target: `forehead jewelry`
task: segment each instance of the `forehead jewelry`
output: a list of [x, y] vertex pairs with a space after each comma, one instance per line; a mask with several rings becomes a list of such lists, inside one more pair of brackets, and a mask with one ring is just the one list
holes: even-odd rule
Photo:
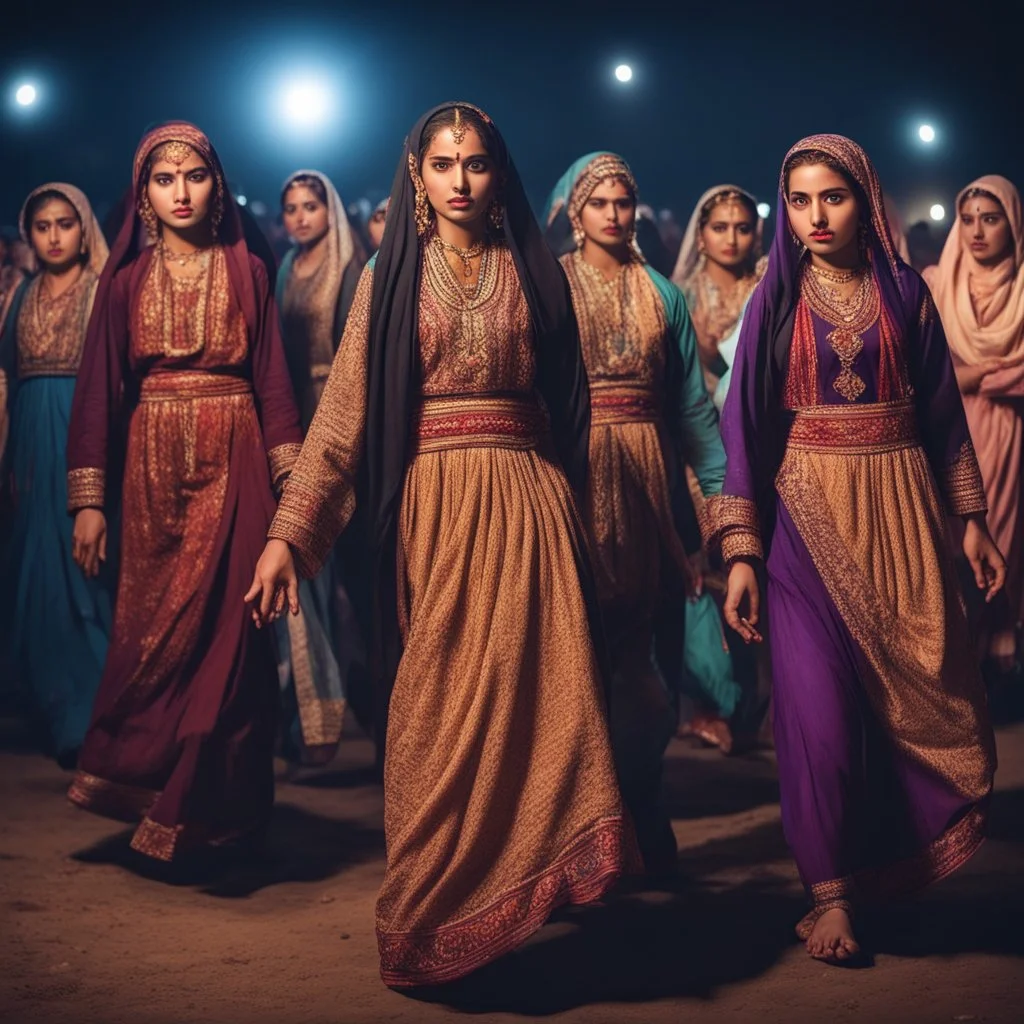
[[184, 142], [176, 140], [171, 140], [164, 144], [161, 151], [160, 156], [178, 167], [183, 163], [192, 155], [193, 151], [191, 146]]
[[454, 123], [451, 130], [453, 140], [457, 145], [461, 145], [465, 137], [467, 127], [463, 121], [460, 108], [456, 106], [454, 112]]

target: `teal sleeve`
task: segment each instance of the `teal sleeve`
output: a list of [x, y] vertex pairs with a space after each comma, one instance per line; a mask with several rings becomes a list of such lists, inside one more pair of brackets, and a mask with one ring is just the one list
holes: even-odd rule
[[663, 301], [671, 340], [676, 347], [675, 355], [679, 363], [678, 372], [671, 374], [672, 392], [669, 397], [670, 413], [675, 419], [675, 431], [682, 445], [682, 457], [695, 473], [705, 497], [720, 494], [724, 482], [726, 458], [719, 430], [718, 415], [707, 390], [697, 351], [696, 337], [683, 294], [672, 282], [648, 267], [648, 271]]

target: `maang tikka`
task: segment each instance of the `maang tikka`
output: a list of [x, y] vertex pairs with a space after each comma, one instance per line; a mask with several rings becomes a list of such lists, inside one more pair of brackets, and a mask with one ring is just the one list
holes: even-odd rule
[[454, 109], [454, 122], [451, 128], [452, 138], [456, 145], [461, 145], [464, 140], [467, 128], [465, 122], [463, 121], [460, 108], [457, 105]]

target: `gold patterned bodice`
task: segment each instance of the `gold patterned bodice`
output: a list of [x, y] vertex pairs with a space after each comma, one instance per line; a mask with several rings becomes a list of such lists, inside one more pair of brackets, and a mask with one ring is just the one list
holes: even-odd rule
[[22, 378], [38, 376], [76, 376], [80, 365], [84, 341], [98, 280], [97, 274], [85, 267], [77, 283], [55, 299], [47, 297], [42, 275], [31, 282], [25, 293], [17, 323], [18, 375]]
[[609, 281], [576, 251], [560, 259], [568, 277], [579, 328], [583, 356], [590, 380], [608, 379], [629, 380], [656, 386], [662, 378], [665, 366], [665, 342], [667, 326], [663, 304], [644, 266], [637, 262], [628, 263]]
[[198, 275], [184, 280], [171, 275], [158, 250], [154, 254], [141, 291], [131, 337], [131, 357], [136, 362], [213, 370], [240, 366], [246, 361], [249, 348], [247, 327], [243, 313], [232, 298], [226, 258], [223, 247], [213, 247], [201, 263]]
[[[334, 344], [333, 333], [336, 308], [335, 298], [324, 294], [323, 279], [326, 274], [326, 264], [322, 264], [311, 274], [303, 277], [296, 273], [294, 261], [284, 288], [281, 312], [283, 340], [287, 348], [297, 347], [301, 349], [301, 359], [295, 361], [308, 366], [311, 380], [326, 381], [334, 357]], [[307, 382], [294, 381], [295, 387], [305, 386]]]
[[533, 391], [536, 373], [535, 339], [530, 313], [510, 250], [504, 245], [489, 245], [483, 254], [477, 286], [469, 291], [455, 276], [441, 248], [429, 242], [424, 246], [419, 309], [419, 350], [422, 393], [427, 396]]

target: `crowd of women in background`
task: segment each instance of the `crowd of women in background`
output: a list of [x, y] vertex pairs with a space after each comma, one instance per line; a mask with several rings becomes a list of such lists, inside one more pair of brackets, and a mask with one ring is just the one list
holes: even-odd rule
[[137, 823], [132, 849], [165, 865], [253, 847], [271, 819], [274, 752], [297, 764], [327, 764], [343, 736], [347, 710], [375, 740], [384, 787], [387, 868], [376, 915], [383, 979], [398, 989], [455, 981], [522, 942], [560, 903], [598, 900], [624, 874], [672, 875], [677, 841], [661, 799], [662, 757], [674, 732], [731, 752], [775, 737], [785, 831], [812, 904], [797, 930], [818, 960], [857, 963], [856, 909], [948, 874], [974, 853], [984, 833], [995, 755], [985, 691], [1020, 685], [1024, 568], [1024, 222], [1018, 190], [1002, 176], [981, 177], [963, 189], [942, 255], [920, 278], [869, 157], [851, 140], [825, 134], [800, 141], [783, 160], [770, 253], [755, 197], [736, 184], [713, 185], [698, 199], [682, 237], [648, 207], [626, 160], [603, 150], [576, 160], [536, 220], [500, 131], [482, 110], [461, 102], [429, 110], [409, 132], [389, 196], [357, 220], [321, 171], [295, 170], [280, 190], [281, 225], [292, 245], [278, 260], [247, 209], [235, 202], [213, 144], [195, 125], [170, 121], [141, 138], [108, 243], [83, 193], [59, 181], [32, 190], [0, 255], [1, 662], [7, 691], [72, 778], [68, 796], [80, 807]]

